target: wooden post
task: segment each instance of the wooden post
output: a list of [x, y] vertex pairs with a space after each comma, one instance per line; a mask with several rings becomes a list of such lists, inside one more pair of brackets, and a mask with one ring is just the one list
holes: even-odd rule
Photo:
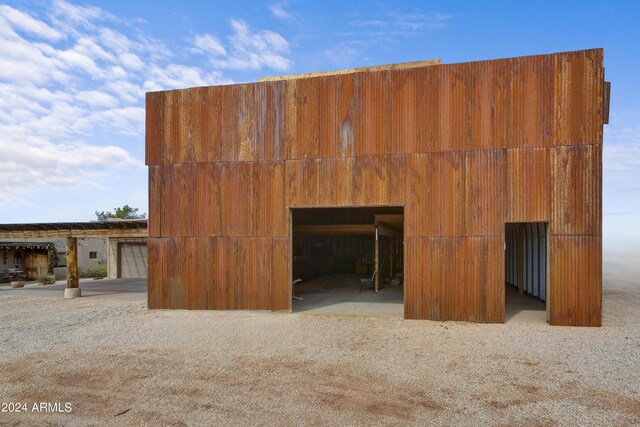
[[519, 294], [522, 295], [524, 294], [524, 259], [525, 237], [525, 227], [522, 223], [519, 228], [518, 237], [518, 282]]
[[375, 270], [375, 280], [374, 291], [378, 293], [379, 287], [379, 278], [380, 274], [379, 267], [379, 242], [378, 227], [376, 224], [375, 237], [375, 262], [374, 266]]
[[67, 288], [77, 288], [79, 283], [78, 274], [77, 242], [77, 238], [73, 237], [67, 237], [66, 244], [66, 257], [67, 279]]

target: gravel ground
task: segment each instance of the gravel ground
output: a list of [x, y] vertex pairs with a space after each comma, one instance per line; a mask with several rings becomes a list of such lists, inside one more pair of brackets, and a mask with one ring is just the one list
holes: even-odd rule
[[[605, 267], [603, 328], [550, 327], [545, 325], [485, 325], [469, 323], [310, 316], [280, 313], [148, 311], [145, 302], [86, 298], [72, 300], [15, 296], [0, 297], [0, 395], [2, 402], [26, 402], [28, 413], [0, 413], [0, 424], [43, 425], [420, 425], [640, 425], [640, 274], [633, 273], [624, 277]], [[70, 414], [32, 412], [33, 402], [71, 403]]]

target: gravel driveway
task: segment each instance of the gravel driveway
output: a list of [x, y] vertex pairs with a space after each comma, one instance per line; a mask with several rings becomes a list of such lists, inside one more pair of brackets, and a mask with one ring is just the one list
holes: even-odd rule
[[[640, 425], [640, 285], [637, 272], [605, 266], [603, 328], [577, 328], [511, 324], [501, 325], [360, 318], [308, 316], [292, 313], [149, 311], [143, 298], [124, 299], [87, 297], [74, 300], [0, 293], [0, 401], [27, 403], [27, 413], [0, 413], [0, 424], [53, 425], [409, 425]], [[40, 403], [51, 403], [46, 413], [32, 410]]]

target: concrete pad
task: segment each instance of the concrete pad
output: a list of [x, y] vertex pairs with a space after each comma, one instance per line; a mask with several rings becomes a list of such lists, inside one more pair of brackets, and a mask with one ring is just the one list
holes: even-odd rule
[[510, 285], [505, 285], [505, 298], [506, 302], [505, 313], [505, 323], [526, 324], [547, 324], [546, 311], [546, 304], [532, 296], [528, 295], [520, 295], [518, 289]]
[[403, 318], [404, 310], [403, 287], [386, 286], [377, 293], [370, 289], [363, 288], [359, 293], [360, 285], [359, 279], [367, 276], [343, 274], [325, 276], [306, 282], [301, 283], [295, 286], [295, 294], [304, 299], [301, 301], [293, 300], [293, 312], [304, 314], [333, 315], [370, 317]]

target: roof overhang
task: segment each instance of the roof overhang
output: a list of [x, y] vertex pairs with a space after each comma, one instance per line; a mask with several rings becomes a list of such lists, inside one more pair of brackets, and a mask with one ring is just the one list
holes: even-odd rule
[[129, 237], [148, 237], [147, 220], [122, 220], [124, 221], [88, 222], [42, 223], [6, 224], [0, 224], [0, 238], [56, 238], [79, 237], [100, 237], [104, 238]]

